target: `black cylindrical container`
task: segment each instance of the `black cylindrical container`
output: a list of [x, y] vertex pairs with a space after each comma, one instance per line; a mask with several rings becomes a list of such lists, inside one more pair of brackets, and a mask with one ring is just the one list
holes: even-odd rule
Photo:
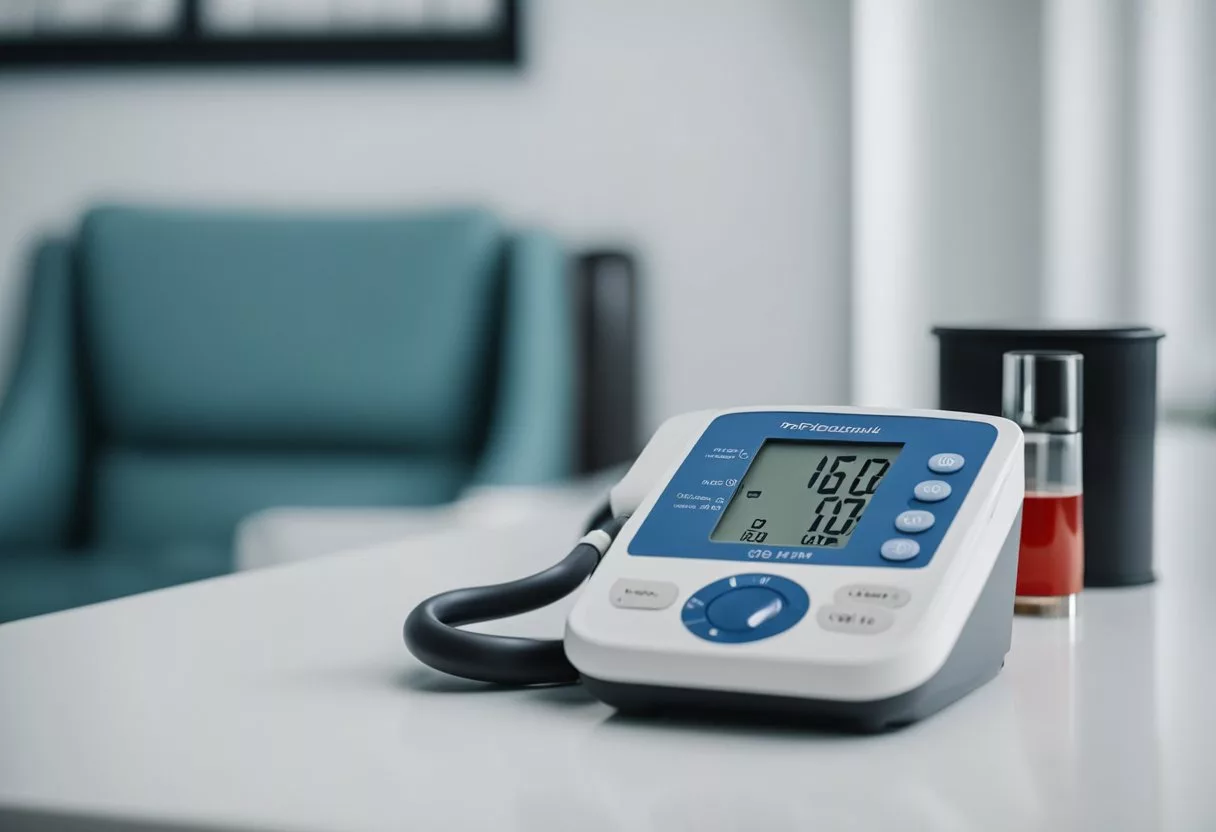
[[1153, 483], [1157, 393], [1157, 343], [1164, 333], [1141, 326], [1066, 329], [965, 326], [937, 326], [933, 331], [939, 340], [939, 401], [941, 409], [1002, 415], [1002, 355], [1010, 350], [1073, 350], [1084, 355], [1085, 452], [1083, 466], [1085, 549], [1084, 584], [1093, 587], [1137, 585], [1153, 581]]

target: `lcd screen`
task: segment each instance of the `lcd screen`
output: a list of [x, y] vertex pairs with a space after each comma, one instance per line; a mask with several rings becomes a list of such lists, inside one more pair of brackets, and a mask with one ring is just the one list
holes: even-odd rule
[[749, 543], [768, 546], [843, 548], [859, 524], [869, 503], [900, 452], [903, 445], [864, 443], [825, 443], [806, 441], [768, 440], [760, 448], [710, 537], [713, 542]]

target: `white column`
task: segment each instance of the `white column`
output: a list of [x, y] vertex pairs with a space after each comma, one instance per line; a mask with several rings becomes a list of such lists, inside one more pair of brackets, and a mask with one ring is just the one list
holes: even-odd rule
[[1047, 319], [1060, 322], [1105, 323], [1131, 319], [1130, 276], [1134, 268], [1135, 239], [1132, 201], [1135, 182], [1133, 117], [1135, 100], [1132, 10], [1127, 0], [1048, 0], [1044, 8], [1044, 244], [1042, 312]]
[[911, 343], [922, 345], [927, 311], [923, 305], [919, 247], [923, 238], [918, 207], [918, 146], [920, 138], [918, 6], [910, 0], [860, 0], [854, 6], [853, 39], [854, 232], [852, 298], [852, 399], [856, 404], [904, 406], [925, 403], [920, 382], [927, 368], [908, 350]]
[[855, 205], [853, 318], [854, 401], [864, 404], [931, 406], [937, 402], [936, 346], [928, 331], [934, 323], [1011, 322], [1034, 316], [1040, 308], [1041, 234], [1041, 4], [1000, 0], [861, 0], [855, 5], [854, 38]]
[[1147, 320], [1164, 328], [1168, 336], [1162, 345], [1161, 387], [1164, 404], [1171, 409], [1210, 409], [1216, 402], [1216, 5], [1206, 0], [1140, 0], [1140, 82], [1139, 225], [1141, 232], [1135, 290], [1135, 304]]

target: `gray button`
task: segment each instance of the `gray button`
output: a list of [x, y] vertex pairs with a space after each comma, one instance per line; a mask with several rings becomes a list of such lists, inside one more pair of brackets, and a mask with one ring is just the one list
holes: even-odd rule
[[896, 516], [895, 526], [899, 531], [907, 533], [920, 533], [932, 528], [935, 522], [935, 517], [931, 512], [924, 510], [907, 510]]
[[942, 480], [925, 480], [916, 485], [914, 489], [914, 496], [918, 501], [927, 502], [936, 502], [944, 500], [952, 494], [952, 485]]
[[835, 600], [840, 603], [872, 604], [894, 609], [901, 608], [909, 602], [911, 595], [907, 590], [895, 587], [875, 584], [852, 584], [840, 588], [835, 595]]
[[818, 623], [826, 630], [843, 633], [869, 635], [881, 633], [889, 628], [894, 622], [894, 615], [886, 610], [872, 606], [848, 605], [829, 605], [818, 608], [817, 617]]
[[669, 607], [675, 600], [678, 593], [678, 587], [671, 582], [628, 579], [619, 579], [612, 586], [610, 592], [611, 603], [618, 608], [632, 609], [659, 610]]
[[944, 474], [948, 474], [956, 472], [962, 469], [965, 464], [965, 459], [962, 455], [955, 453], [939, 453], [930, 458], [928, 462], [928, 468], [935, 473]]
[[903, 538], [893, 538], [883, 543], [880, 550], [881, 557], [890, 561], [907, 561], [917, 556], [920, 551], [920, 545], [914, 540]]

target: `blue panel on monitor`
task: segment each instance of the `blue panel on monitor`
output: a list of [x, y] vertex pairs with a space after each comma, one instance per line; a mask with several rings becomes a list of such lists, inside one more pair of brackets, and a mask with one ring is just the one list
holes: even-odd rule
[[[711, 422], [673, 477], [627, 548], [630, 555], [764, 562], [865, 566], [899, 569], [919, 568], [929, 564], [997, 438], [997, 428], [984, 422], [911, 416], [763, 411], [725, 414]], [[762, 445], [770, 439], [838, 444], [849, 443], [902, 446], [842, 548], [711, 541], [710, 537]], [[930, 480], [949, 482], [948, 496], [930, 501], [916, 500], [916, 487]], [[901, 539], [914, 540], [917, 546], [888, 545], [884, 556], [884, 543]], [[922, 530], [926, 519], [906, 512], [931, 512], [931, 524]]]

